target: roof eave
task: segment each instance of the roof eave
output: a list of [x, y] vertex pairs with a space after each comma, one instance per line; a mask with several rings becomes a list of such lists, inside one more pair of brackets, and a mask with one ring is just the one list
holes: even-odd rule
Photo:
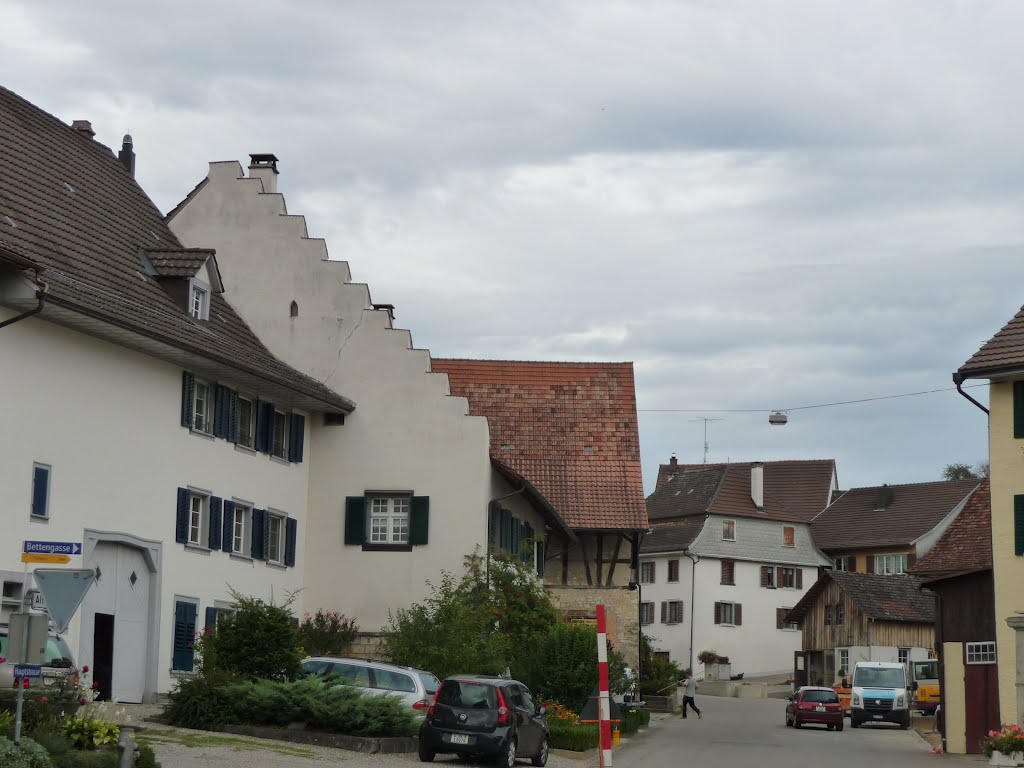
[[541, 512], [573, 542], [577, 541], [577, 537], [573, 529], [569, 527], [559, 513], [547, 499], [526, 477], [498, 459], [492, 456], [491, 461], [493, 467], [507, 480], [514, 483], [522, 483], [524, 490]]

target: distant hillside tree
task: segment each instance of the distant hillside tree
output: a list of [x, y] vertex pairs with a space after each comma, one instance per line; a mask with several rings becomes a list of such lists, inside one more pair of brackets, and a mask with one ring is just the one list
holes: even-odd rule
[[955, 480], [978, 479], [989, 477], [990, 469], [988, 462], [980, 462], [973, 466], [963, 463], [953, 463], [948, 465], [943, 469], [942, 476], [944, 480]]

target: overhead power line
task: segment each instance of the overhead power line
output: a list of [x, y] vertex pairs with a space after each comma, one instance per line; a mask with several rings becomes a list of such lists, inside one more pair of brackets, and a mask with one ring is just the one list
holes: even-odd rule
[[[769, 413], [779, 411], [783, 412], [831, 407], [917, 396], [950, 391], [956, 391], [956, 386], [936, 389], [872, 397], [784, 408], [753, 408], [741, 409], [719, 408], [693, 409], [664, 409], [652, 408], [638, 409], [638, 412], [679, 413]], [[971, 388], [989, 386], [988, 382], [963, 386], [963, 388]]]

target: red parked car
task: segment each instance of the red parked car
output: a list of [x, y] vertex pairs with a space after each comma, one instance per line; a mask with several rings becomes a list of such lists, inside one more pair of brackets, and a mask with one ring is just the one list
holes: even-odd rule
[[844, 714], [838, 694], [831, 688], [806, 686], [799, 689], [789, 700], [786, 707], [786, 725], [798, 728], [805, 724], [813, 723], [826, 725], [829, 730], [842, 731], [844, 726]]

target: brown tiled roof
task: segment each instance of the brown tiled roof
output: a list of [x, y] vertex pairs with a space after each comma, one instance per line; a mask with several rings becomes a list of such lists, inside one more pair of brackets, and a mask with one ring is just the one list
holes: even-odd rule
[[212, 249], [201, 249], [197, 248], [183, 249], [145, 249], [143, 253], [156, 274], [161, 277], [175, 277], [190, 278], [195, 276], [198, 272], [215, 253]]
[[158, 281], [144, 273], [139, 250], [182, 248], [153, 203], [107, 147], [82, 134], [8, 90], [0, 87], [0, 246], [44, 266], [43, 278], [49, 287], [44, 320], [53, 306], [64, 317], [87, 318], [150, 340], [161, 349], [170, 348], [184, 365], [195, 356], [319, 403], [326, 410], [349, 411], [354, 403], [273, 357], [220, 294], [212, 294], [208, 321], [193, 320]]
[[922, 580], [913, 576], [897, 575], [890, 576], [826, 570], [788, 614], [787, 621], [800, 621], [809, 611], [829, 580], [835, 581], [838, 585], [868, 618], [884, 621], [897, 621], [917, 623], [933, 623], [935, 619], [935, 602], [934, 593], [921, 589]]
[[[817, 546], [827, 552], [870, 547], [908, 546], [918, 538], [930, 531], [971, 494], [979, 484], [978, 479], [857, 488], [846, 491], [830, 506], [813, 519], [811, 527], [812, 536]], [[881, 496], [891, 496], [882, 510]]]
[[750, 495], [750, 462], [723, 464], [661, 464], [656, 489], [662, 489], [675, 478], [689, 488], [696, 481], [690, 473], [722, 471], [725, 477], [717, 494], [703, 511], [732, 516], [768, 516], [777, 519], [808, 521], [827, 506], [835, 470], [835, 460], [790, 460], [762, 462], [764, 469], [764, 492], [765, 512], [756, 511]]
[[641, 554], [655, 554], [665, 552], [681, 552], [689, 547], [701, 531], [706, 520], [705, 516], [692, 516], [678, 520], [659, 524], [654, 527], [651, 532], [644, 535], [641, 542]]
[[958, 373], [965, 378], [982, 377], [992, 373], [997, 373], [1024, 368], [1024, 306], [1014, 317], [959, 368]]
[[448, 374], [451, 394], [468, 398], [470, 413], [488, 418], [492, 456], [522, 474], [546, 497], [570, 527], [577, 530], [640, 530], [648, 528], [642, 484], [634, 382], [632, 363], [577, 363], [447, 359], [432, 359], [432, 372]]
[[965, 507], [926, 556], [920, 559], [909, 569], [912, 574], [932, 576], [953, 573], [965, 573], [992, 569], [991, 513], [990, 482], [986, 477], [974, 492]]

